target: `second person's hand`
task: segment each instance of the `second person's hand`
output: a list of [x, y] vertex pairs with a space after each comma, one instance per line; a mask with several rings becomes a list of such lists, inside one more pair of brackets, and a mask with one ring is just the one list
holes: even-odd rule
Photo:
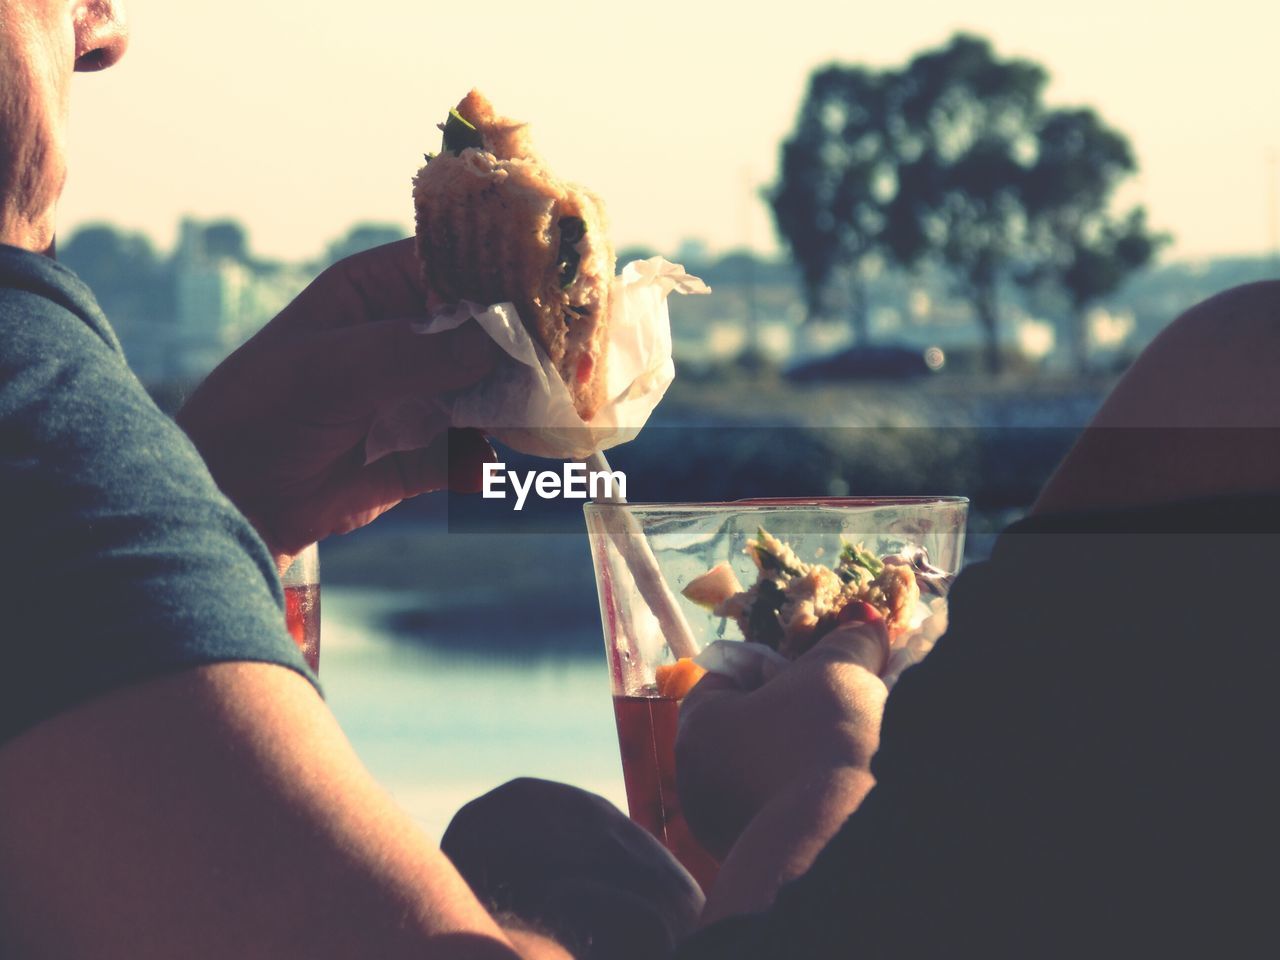
[[714, 854], [722, 858], [752, 818], [777, 795], [829, 771], [849, 768], [865, 770], [878, 746], [880, 721], [887, 690], [877, 674], [885, 662], [888, 638], [882, 622], [840, 627], [772, 679], [753, 689], [743, 689], [724, 674], [708, 673], [683, 702], [676, 748], [681, 806], [696, 836]]

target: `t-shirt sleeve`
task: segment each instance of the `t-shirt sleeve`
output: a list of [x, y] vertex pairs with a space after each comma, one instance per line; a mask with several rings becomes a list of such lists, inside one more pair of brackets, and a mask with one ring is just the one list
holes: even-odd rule
[[247, 522], [217, 488], [196, 450], [177, 426], [153, 404], [113, 343], [74, 313], [34, 292], [0, 291], [6, 341], [0, 354], [0, 518], [3, 524], [3, 664], [0, 668], [0, 742], [73, 705], [112, 689], [180, 668], [236, 660], [284, 664], [314, 681], [284, 627], [281, 589], [268, 551]]

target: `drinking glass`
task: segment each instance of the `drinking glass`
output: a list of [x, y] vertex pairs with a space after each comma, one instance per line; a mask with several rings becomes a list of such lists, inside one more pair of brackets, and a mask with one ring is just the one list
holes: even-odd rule
[[320, 650], [320, 587], [318, 545], [313, 543], [301, 552], [281, 577], [285, 598], [287, 628], [301, 651], [312, 671], [318, 673]]
[[925, 654], [925, 620], [934, 628], [945, 621], [945, 592], [962, 561], [968, 501], [960, 497], [769, 500], [675, 504], [587, 504], [585, 514], [594, 564], [630, 817], [660, 839], [706, 889], [714, 879], [719, 864], [695, 842], [681, 813], [676, 790], [674, 751], [679, 702], [658, 692], [657, 668], [698, 652], [715, 640], [743, 640], [737, 623], [687, 599], [680, 592], [691, 580], [726, 562], [744, 588], [756, 583], [757, 571], [745, 545], [763, 529], [791, 547], [800, 561], [835, 566], [845, 545], [858, 545], [879, 557], [911, 555], [929, 571], [933, 594], [926, 593], [905, 635], [894, 640], [903, 650], [910, 639], [916, 657]]

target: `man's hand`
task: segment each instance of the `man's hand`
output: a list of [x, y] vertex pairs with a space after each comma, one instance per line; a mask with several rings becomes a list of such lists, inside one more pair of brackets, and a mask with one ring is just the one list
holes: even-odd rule
[[379, 410], [409, 398], [429, 403], [440, 394], [466, 386], [485, 375], [493, 362], [492, 342], [471, 323], [451, 332], [428, 336], [414, 332], [413, 325], [425, 318], [425, 296], [411, 239], [355, 255], [329, 268], [262, 330], [213, 371], [176, 418], [200, 450], [219, 486], [253, 523], [281, 564], [309, 543], [362, 526], [408, 497], [446, 487], [467, 492], [479, 489], [481, 465], [494, 455], [486, 440], [476, 431], [450, 431], [424, 450], [393, 454], [366, 465], [364, 439]]
[[878, 676], [888, 654], [888, 638], [883, 624], [879, 622], [840, 627], [772, 679], [751, 690], [743, 689], [722, 674], [707, 674], [683, 703], [676, 747], [678, 785], [682, 809], [696, 837], [713, 854], [726, 860], [703, 918], [766, 907], [780, 884], [804, 871], [873, 784], [868, 763], [878, 747], [880, 722], [887, 690]]
[[866, 769], [878, 743], [880, 720], [887, 691], [877, 674], [883, 664], [888, 640], [881, 622], [838, 628], [776, 677], [753, 690], [743, 690], [724, 674], [708, 673], [683, 702], [677, 745], [677, 767], [682, 808], [697, 838], [715, 855], [723, 858], [744, 828], [769, 802], [796, 786], [840, 769]]

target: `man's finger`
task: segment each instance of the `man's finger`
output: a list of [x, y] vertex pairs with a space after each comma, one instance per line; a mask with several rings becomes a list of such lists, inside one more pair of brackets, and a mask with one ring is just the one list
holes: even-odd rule
[[467, 323], [457, 329], [436, 334], [418, 334], [413, 320], [389, 320], [329, 331], [311, 338], [297, 358], [301, 396], [318, 404], [317, 417], [355, 418], [370, 415], [401, 399], [430, 397], [468, 386], [485, 376], [492, 368], [498, 348], [477, 324]]
[[800, 658], [820, 657], [858, 664], [878, 676], [886, 665], [890, 651], [888, 631], [882, 620], [862, 623], [850, 623], [836, 628], [822, 638], [814, 647]]
[[334, 475], [322, 490], [297, 517], [283, 516], [275, 539], [289, 547], [306, 544], [335, 532], [346, 532], [364, 525], [405, 499], [449, 486], [462, 491], [477, 489], [481, 462], [495, 455], [484, 436], [475, 430], [451, 430], [439, 436], [425, 449], [393, 453], [367, 465], [361, 462], [358, 449], [354, 451], [349, 468]]
[[710, 703], [722, 700], [726, 697], [743, 694], [743, 690], [733, 677], [719, 672], [707, 672], [693, 687], [680, 704], [680, 723], [693, 712]]
[[715, 671], [709, 671], [703, 675], [690, 691], [686, 698], [693, 696], [694, 691], [704, 694], [720, 691], [737, 691], [742, 689], [734, 677], [727, 674]]
[[490, 372], [501, 351], [478, 323], [468, 322], [453, 330], [434, 334], [421, 334], [412, 329], [404, 350], [396, 350], [392, 373], [387, 380], [387, 389], [416, 396], [436, 395], [470, 385]]
[[[445, 488], [458, 493], [474, 493], [480, 490], [483, 464], [496, 459], [496, 454], [486, 437], [479, 431], [472, 429], [451, 429], [421, 450], [400, 452], [384, 458], [388, 463], [385, 469], [396, 471], [399, 499], [406, 499]], [[364, 468], [371, 471], [377, 468], [378, 462]]]
[[327, 329], [403, 317], [423, 317], [426, 311], [427, 294], [412, 237], [355, 254], [332, 265], [303, 293], [312, 329]]
[[426, 317], [428, 293], [423, 282], [412, 237], [355, 254], [328, 267], [253, 339], [263, 343], [295, 339], [300, 335], [313, 335], [320, 332], [396, 318], [412, 317], [421, 319]]
[[[447, 455], [446, 474], [448, 489], [453, 492], [470, 494], [479, 492], [482, 488], [484, 464], [497, 461], [497, 455], [492, 445], [480, 430], [469, 429], [449, 429], [447, 436]], [[412, 496], [425, 491], [417, 490], [407, 495]]]

